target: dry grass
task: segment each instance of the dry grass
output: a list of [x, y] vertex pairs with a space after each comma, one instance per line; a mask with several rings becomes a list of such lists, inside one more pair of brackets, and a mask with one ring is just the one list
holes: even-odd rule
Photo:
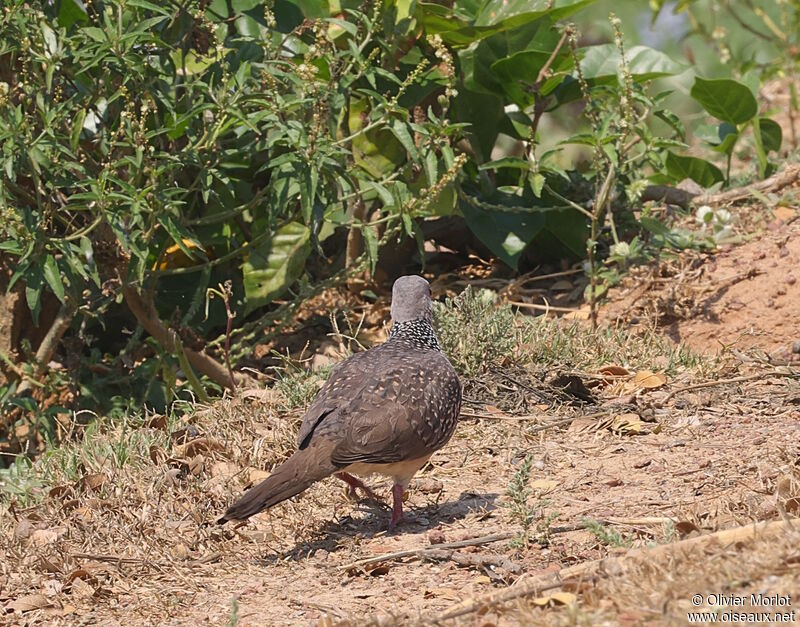
[[[31, 465], [23, 462], [3, 476], [0, 533], [0, 605], [9, 609], [8, 620], [30, 623], [195, 624], [202, 619], [220, 625], [235, 617], [239, 624], [313, 623], [322, 618], [358, 622], [372, 615], [404, 625], [463, 599], [516, 582], [520, 573], [481, 563], [519, 565], [524, 578], [554, 567], [615, 555], [624, 543], [639, 547], [671, 541], [683, 534], [711, 531], [755, 520], [774, 519], [792, 505], [800, 475], [798, 380], [763, 370], [763, 378], [682, 392], [667, 400], [669, 392], [699, 381], [760, 372], [730, 361], [701, 359], [647, 331], [632, 336], [616, 329], [592, 334], [578, 325], [518, 317], [516, 348], [466, 385], [465, 416], [451, 444], [436, 456], [411, 487], [410, 518], [399, 535], [385, 535], [387, 513], [383, 508], [346, 502], [333, 478], [314, 486], [300, 499], [285, 503], [238, 528], [213, 524], [230, 501], [292, 451], [300, 412], [276, 389], [245, 391], [240, 397], [169, 416], [148, 416], [112, 424], [100, 419], [90, 427], [76, 427], [72, 439]], [[727, 578], [755, 586], [775, 574], [774, 588], [796, 584], [798, 566], [787, 541], [735, 556], [726, 551], [695, 562], [652, 565], [581, 591], [573, 607], [518, 605], [492, 609], [480, 619], [501, 624], [619, 622], [639, 610], [642, 622], [679, 620], [684, 594], [703, 577], [710, 592]], [[506, 492], [525, 459], [531, 459], [528, 510], [533, 517], [529, 547], [502, 542], [460, 550], [461, 562], [406, 559], [381, 564], [366, 573], [342, 571], [343, 565], [365, 556], [520, 529]], [[576, 403], [548, 384], [553, 373], [573, 373], [583, 380], [596, 400], [593, 404]], [[654, 389], [636, 387], [633, 373], [646, 367], [667, 374], [666, 386]], [[651, 516], [670, 517], [682, 525], [647, 525], [618, 522]], [[608, 378], [597, 369], [609, 363], [628, 367], [632, 374]], [[609, 420], [618, 414], [641, 416], [640, 424]], [[588, 518], [599, 522], [594, 531], [580, 528]], [[658, 585], [666, 577], [670, 584], [660, 597]]]

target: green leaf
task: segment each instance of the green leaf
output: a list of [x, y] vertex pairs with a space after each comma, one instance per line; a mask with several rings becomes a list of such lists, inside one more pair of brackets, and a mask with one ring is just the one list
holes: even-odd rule
[[395, 205], [395, 201], [390, 191], [384, 186], [376, 181], [368, 181], [364, 183], [368, 186], [375, 190], [378, 196], [385, 207], [391, 207]]
[[[375, 179], [382, 179], [393, 171], [407, 159], [403, 143], [396, 138], [396, 133], [385, 128], [377, 128], [358, 135], [352, 141], [353, 156], [354, 162]], [[369, 112], [369, 101], [365, 98], [358, 98], [352, 97], [348, 112], [348, 124], [350, 133], [356, 134], [366, 125]], [[404, 126], [403, 121], [395, 120], [400, 126]]]
[[[627, 49], [625, 53], [629, 71], [635, 81], [645, 81], [664, 76], [674, 75], [684, 71], [687, 67], [675, 61], [664, 53], [646, 46], [639, 45]], [[619, 51], [615, 44], [603, 44], [585, 48], [585, 53], [580, 63], [582, 73], [585, 79], [600, 82], [617, 79], [621, 63]]]
[[77, 149], [86, 116], [86, 109], [80, 109], [77, 113], [73, 122], [73, 126], [70, 140], [70, 144], [73, 151]]
[[763, 147], [766, 152], [774, 151], [777, 152], [780, 150], [782, 143], [782, 130], [780, 125], [770, 118], [760, 117], [758, 119]]
[[541, 198], [543, 188], [546, 181], [545, 177], [542, 173], [537, 173], [529, 177], [529, 182], [532, 190], [534, 194], [537, 198]]
[[30, 310], [34, 324], [38, 326], [38, 320], [41, 307], [41, 297], [43, 289], [43, 283], [42, 262], [30, 264], [24, 277], [25, 281], [25, 291], [26, 301]]
[[[534, 209], [530, 212], [518, 213], [484, 209], [460, 198], [459, 205], [468, 226], [475, 236], [506, 264], [516, 271], [519, 259], [526, 246], [531, 242], [545, 225], [544, 214]], [[521, 203], [521, 198], [516, 200]]]
[[60, 26], [64, 27], [68, 29], [76, 22], [82, 24], [86, 24], [89, 20], [84, 4], [81, 0], [59, 0], [56, 5], [57, 18]]
[[553, 24], [595, 1], [583, 0], [560, 2], [560, 6], [553, 8], [551, 0], [490, 0], [482, 5], [479, 11], [468, 11], [463, 2], [454, 3], [451, 8], [432, 2], [418, 2], [414, 17], [424, 26], [427, 35], [439, 34], [445, 43], [454, 47], [464, 47], [494, 35], [518, 28], [544, 18]]
[[45, 259], [43, 270], [44, 277], [51, 289], [60, 302], [64, 303], [65, 293], [61, 276], [55, 258], [50, 254], [48, 254]]
[[409, 154], [412, 159], [416, 160], [419, 158], [417, 149], [415, 145], [412, 137], [405, 122], [399, 119], [395, 119], [391, 126], [392, 134], [398, 139]]
[[438, 169], [438, 161], [436, 153], [431, 150], [426, 153], [423, 165], [425, 169], [427, 181], [429, 186], [433, 186], [437, 183]]
[[242, 270], [246, 302], [245, 309], [246, 315], [255, 309], [271, 302], [291, 286], [303, 272], [306, 260], [310, 252], [310, 228], [297, 222], [290, 222], [277, 230], [272, 237], [259, 246], [250, 250], [242, 266]]
[[374, 274], [375, 269], [378, 259], [378, 243], [376, 235], [373, 229], [369, 225], [361, 227], [361, 231], [364, 239], [367, 254], [370, 266], [370, 275]]
[[[172, 239], [187, 256], [191, 260], [202, 258], [200, 253], [203, 249], [201, 244], [194, 235], [179, 223], [174, 216], [168, 213], [161, 213], [158, 217], [158, 221], [165, 229]], [[187, 244], [193, 244], [192, 248]]]
[[719, 143], [713, 148], [714, 151], [728, 155], [732, 154], [735, 145], [739, 137], [739, 133], [737, 127], [727, 122], [722, 122], [717, 129], [717, 135], [719, 139]]
[[757, 114], [758, 106], [755, 98], [747, 86], [737, 81], [730, 79], [714, 79], [708, 80], [697, 76], [690, 94], [709, 114], [723, 121], [738, 125], [750, 120]]
[[127, 0], [126, 3], [127, 6], [133, 6], [149, 10], [162, 15], [168, 16], [171, 14], [166, 9], [157, 5], [146, 0]]
[[313, 163], [304, 168], [301, 180], [302, 184], [302, 190], [300, 196], [302, 213], [306, 224], [310, 224], [313, 211], [314, 200], [316, 196], [318, 183], [319, 171]]
[[671, 233], [669, 228], [659, 220], [650, 216], [641, 216], [639, 221], [643, 228], [655, 235], [660, 235], [665, 236]]
[[708, 188], [720, 181], [724, 180], [724, 175], [717, 167], [705, 160], [695, 157], [677, 155], [668, 151], [666, 159], [666, 166], [668, 174], [676, 180], [679, 181], [689, 178], [705, 188]]

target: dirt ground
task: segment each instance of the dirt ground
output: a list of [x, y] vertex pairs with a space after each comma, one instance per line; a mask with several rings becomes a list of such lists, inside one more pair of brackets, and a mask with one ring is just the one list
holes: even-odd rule
[[800, 209], [793, 206], [780, 206], [760, 224], [760, 234], [741, 244], [724, 246], [720, 251], [682, 255], [678, 258], [640, 268], [627, 278], [623, 287], [613, 292], [611, 303], [603, 310], [605, 323], [632, 324], [655, 321], [667, 336], [698, 351], [715, 353], [728, 349], [761, 349], [777, 360], [791, 359], [792, 345], [800, 336], [796, 314], [800, 307]]
[[[301, 410], [281, 411], [272, 391], [254, 390], [196, 412], [185, 425], [155, 415], [145, 425], [102, 432], [92, 446], [64, 447], [28, 488], [48, 496], [36, 506], [6, 508], [0, 527], [0, 623], [27, 625], [351, 625], [686, 624], [694, 595], [787, 595], [800, 623], [800, 522], [791, 520], [800, 514], [800, 381], [797, 375], [800, 333], [794, 312], [800, 311], [800, 222], [787, 212], [766, 218], [761, 235], [713, 254], [692, 254], [645, 268], [614, 292], [601, 320], [682, 341], [707, 357], [674, 359], [673, 348], [651, 348], [646, 340], [631, 363], [609, 363], [571, 372], [591, 389], [592, 405], [545, 404], [535, 393], [543, 371], [517, 364], [467, 383], [462, 421], [453, 439], [417, 476], [408, 494], [407, 519], [393, 535], [385, 531], [390, 512], [375, 503], [348, 501], [339, 482], [331, 478], [238, 528], [213, 524], [228, 502], [290, 451]], [[530, 474], [525, 483], [530, 526], [526, 544], [521, 519], [513, 514], [510, 485], [528, 458]], [[742, 527], [737, 540], [697, 545], [690, 539]], [[771, 521], [782, 529], [771, 536], [748, 533], [755, 521]], [[497, 604], [487, 594], [513, 595], [534, 585], [526, 593]], [[388, 484], [373, 479], [369, 485], [388, 497]]]

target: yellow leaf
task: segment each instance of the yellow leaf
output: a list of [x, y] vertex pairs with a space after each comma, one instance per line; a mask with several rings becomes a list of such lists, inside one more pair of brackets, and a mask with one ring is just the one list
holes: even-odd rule
[[575, 594], [567, 592], [556, 592], [549, 596], [553, 601], [559, 604], [568, 605], [576, 602], [577, 598]]
[[653, 389], [663, 386], [667, 380], [663, 374], [654, 373], [648, 370], [644, 370], [636, 373], [634, 381], [638, 388]]
[[533, 605], [544, 606], [552, 604], [567, 605], [575, 602], [577, 599], [576, 595], [568, 592], [556, 592], [551, 595], [536, 598], [532, 600]]
[[628, 414], [617, 415], [613, 419], [610, 427], [612, 431], [624, 434], [640, 434], [643, 430], [643, 425], [639, 416], [634, 413], [626, 413]]
[[558, 486], [558, 482], [553, 480], [543, 479], [536, 479], [538, 480], [531, 481], [529, 485], [532, 489], [536, 490], [545, 491], [550, 491], [554, 489]]
[[589, 319], [591, 311], [590, 307], [587, 305], [582, 307], [576, 311], [572, 311], [567, 313], [562, 316], [564, 319], [587, 320]]

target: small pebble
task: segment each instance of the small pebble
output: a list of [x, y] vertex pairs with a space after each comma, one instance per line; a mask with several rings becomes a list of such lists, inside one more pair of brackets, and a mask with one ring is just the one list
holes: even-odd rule
[[428, 532], [428, 539], [430, 544], [441, 544], [445, 542], [446, 538], [443, 531], [440, 529], [434, 529]]
[[792, 344], [792, 353], [799, 354], [800, 354], [800, 340], [794, 340]]

